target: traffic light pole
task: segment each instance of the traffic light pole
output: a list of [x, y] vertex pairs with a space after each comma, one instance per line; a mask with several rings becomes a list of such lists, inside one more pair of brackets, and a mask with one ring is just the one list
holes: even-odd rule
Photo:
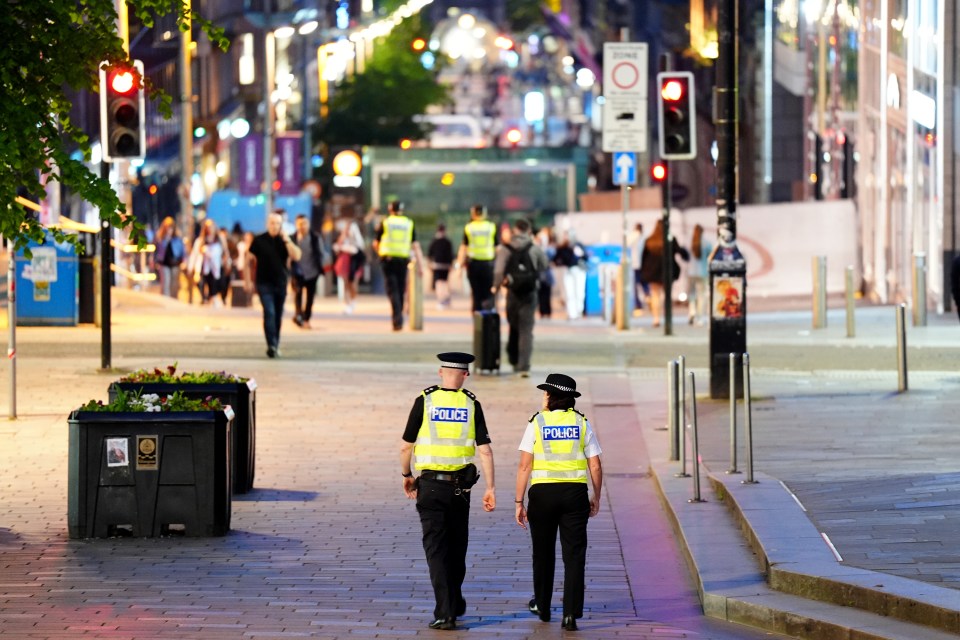
[[[100, 302], [101, 306], [101, 370], [109, 370], [111, 366], [111, 278], [112, 252], [111, 242], [112, 230], [109, 220], [101, 219], [100, 244], [101, 259], [100, 264], [101, 270], [100, 274], [101, 280], [100, 292], [101, 296]], [[110, 167], [107, 162], [101, 162], [101, 179], [109, 180]]]
[[742, 396], [743, 390], [742, 374], [734, 367], [735, 382], [731, 385], [729, 361], [731, 353], [742, 354], [746, 353], [746, 262], [737, 245], [736, 230], [738, 138], [738, 93], [737, 84], [738, 52], [738, 13], [737, 0], [721, 0], [718, 9], [719, 56], [717, 60], [715, 99], [715, 121], [718, 152], [717, 163], [717, 191], [718, 243], [711, 256], [709, 266], [710, 288], [710, 331], [709, 350], [711, 399], [729, 398], [732, 386], [734, 395]]
[[662, 200], [663, 207], [662, 214], [663, 244], [663, 266], [662, 264], [664, 299], [663, 307], [664, 319], [664, 335], [669, 336], [673, 334], [672, 327], [672, 315], [673, 255], [673, 244], [670, 229], [670, 216], [672, 204], [671, 197], [671, 190], [672, 168], [669, 160], [662, 160], [666, 170], [665, 179], [661, 182]]

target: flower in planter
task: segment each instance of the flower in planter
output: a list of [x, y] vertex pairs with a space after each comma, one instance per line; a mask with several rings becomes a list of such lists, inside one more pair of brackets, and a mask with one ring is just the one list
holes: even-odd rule
[[178, 375], [176, 374], [177, 362], [163, 369], [155, 368], [151, 371], [146, 369], [141, 369], [121, 378], [118, 382], [127, 383], [168, 383], [191, 384], [214, 384], [245, 383], [248, 379], [224, 372], [184, 372]]
[[79, 411], [104, 412], [180, 412], [213, 411], [221, 410], [223, 406], [220, 400], [209, 396], [202, 399], [193, 399], [185, 397], [181, 392], [175, 392], [171, 395], [143, 394], [136, 392], [127, 392], [118, 388], [115, 398], [110, 402], [106, 404], [99, 400], [92, 400], [80, 407]]

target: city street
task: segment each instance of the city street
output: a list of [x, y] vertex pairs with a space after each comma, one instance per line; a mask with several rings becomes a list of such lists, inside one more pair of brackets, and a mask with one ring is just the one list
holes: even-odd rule
[[[281, 360], [266, 359], [257, 309], [208, 309], [118, 289], [113, 329], [113, 372], [101, 372], [98, 328], [18, 328], [17, 419], [0, 425], [0, 635], [16, 638], [286, 638], [405, 637], [438, 633], [425, 629], [433, 607], [415, 510], [402, 494], [396, 451], [409, 406], [421, 388], [436, 383], [436, 351], [471, 348], [471, 321], [464, 310], [427, 313], [424, 332], [391, 333], [384, 297], [363, 297], [356, 316], [342, 316], [334, 300], [322, 299], [309, 332], [284, 323]], [[597, 320], [538, 322], [531, 379], [478, 375], [467, 380], [485, 407], [497, 463], [498, 510], [488, 515], [474, 505], [466, 587], [467, 610], [454, 637], [480, 633], [490, 637], [557, 637], [560, 622], [545, 624], [525, 611], [531, 588], [529, 536], [511, 521], [516, 449], [526, 420], [540, 404], [536, 385], [552, 370], [571, 374], [586, 392], [578, 405], [594, 422], [604, 451], [605, 493], [600, 514], [591, 521], [586, 610], [579, 636], [586, 638], [679, 638], [748, 639], [779, 636], [702, 617], [694, 585], [652, 479], [649, 443], [663, 437], [666, 361], [683, 353], [700, 380], [706, 381], [706, 329], [683, 325], [668, 339], [650, 329], [648, 318], [637, 318], [635, 330], [621, 334]], [[891, 309], [863, 308], [857, 338], [845, 339], [842, 319], [831, 316], [828, 330], [809, 331], [809, 313], [766, 311], [751, 319], [749, 341], [753, 363], [757, 468], [789, 483], [851, 563], [955, 587], [960, 560], [940, 557], [939, 580], [921, 569], [922, 550], [898, 551], [895, 540], [868, 539], [843, 510], [859, 510], [855, 491], [886, 497], [889, 509], [898, 509], [898, 491], [959, 492], [954, 459], [957, 371], [939, 363], [957, 361], [955, 318], [931, 316], [931, 327], [911, 329], [911, 392], [897, 395]], [[68, 540], [66, 528], [66, 415], [89, 398], [106, 398], [107, 385], [124, 371], [176, 363], [185, 371], [216, 369], [253, 377], [258, 383], [256, 490], [234, 499], [232, 531], [224, 538]], [[726, 403], [705, 399], [699, 392], [702, 458], [713, 471], [726, 468]], [[926, 523], [936, 527], [945, 550], [954, 541], [960, 502], [947, 499]], [[0, 370], [0, 389], [9, 390], [9, 369]], [[876, 532], [884, 530], [881, 513], [873, 512]], [[924, 539], [923, 518], [918, 518], [915, 538]], [[8, 411], [9, 394], [3, 393], [0, 410]], [[875, 360], [890, 366], [868, 371]]]

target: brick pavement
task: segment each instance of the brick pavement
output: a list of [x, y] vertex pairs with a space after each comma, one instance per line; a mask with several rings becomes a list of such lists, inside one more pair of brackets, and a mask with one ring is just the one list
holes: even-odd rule
[[[406, 363], [379, 365], [282, 360], [229, 361], [230, 368], [258, 380], [257, 490], [234, 500], [232, 530], [225, 538], [69, 540], [66, 535], [66, 412], [93, 396], [103, 398], [115, 373], [98, 373], [91, 365], [95, 360], [24, 358], [20, 361], [18, 421], [0, 422], [0, 635], [14, 638], [397, 638], [434, 634], [425, 627], [433, 608], [413, 503], [403, 498], [397, 473], [397, 444], [410, 402], [419, 389], [434, 382], [433, 366]], [[634, 511], [634, 496], [645, 496], [644, 509], [657, 507], [642, 455], [617, 456], [638, 436], [626, 386], [581, 375], [585, 389], [598, 384], [608, 406], [596, 409], [600, 415], [627, 417], [610, 428], [607, 495], [601, 514], [591, 522], [587, 600], [581, 638], [760, 638], [755, 632], [703, 619], [672, 537], [664, 535], [648, 542], [648, 554], [624, 549], [624, 543], [649, 516]], [[529, 536], [512, 522], [513, 476], [520, 433], [539, 396], [534, 381], [503, 376], [471, 378], [471, 386], [483, 401], [494, 432], [500, 506], [492, 515], [473, 508], [464, 630], [446, 637], [557, 637], [558, 623], [542, 624], [524, 610], [530, 590]], [[224, 367], [224, 361], [180, 358], [182, 371]], [[636, 573], [648, 555], [659, 557], [657, 580]], [[157, 360], [117, 358], [114, 364], [121, 370], [155, 365]], [[593, 410], [589, 391], [583, 408]]]
[[[395, 472], [399, 426], [416, 391], [432, 382], [432, 365], [424, 368], [436, 346], [469, 348], [465, 318], [432, 318], [429, 332], [383, 338], [386, 316], [370, 301], [370, 309], [357, 320], [321, 312], [318, 331], [308, 333], [285, 327], [284, 361], [263, 360], [257, 313], [178, 310], [183, 319], [171, 328], [166, 304], [144, 313], [141, 302], [116, 315], [114, 365], [122, 369], [179, 361], [182, 369], [225, 368], [258, 378], [258, 491], [234, 502], [233, 531], [223, 539], [68, 541], [65, 523], [65, 413], [90, 397], [103, 397], [115, 373], [98, 373], [97, 331], [89, 328], [21, 330], [19, 420], [0, 424], [0, 633], [12, 637], [181, 637], [185, 638], [400, 637], [425, 634], [431, 608], [415, 512], [400, 494]], [[830, 373], [787, 372], [755, 366], [754, 386], [758, 468], [787, 481], [850, 563], [862, 562], [879, 571], [917, 570], [916, 578], [948, 583], [954, 568], [948, 551], [937, 556], [932, 534], [948, 543], [949, 527], [923, 531], [925, 525], [942, 525], [958, 512], [951, 498], [956, 375], [912, 373], [910, 394], [894, 395], [895, 375], [887, 371]], [[587, 612], [581, 637], [674, 638], [750, 638], [757, 632], [717, 625], [698, 617], [690, 583], [660, 517], [650, 517], [657, 505], [634, 422], [664, 421], [663, 353], [687, 353], [693, 368], [703, 351], [704, 335], [678, 326], [678, 335], [667, 340], [642, 328], [625, 336], [591, 321], [577, 324], [572, 342], [569, 323], [538, 324], [535, 373], [549, 362], [572, 373], [590, 389], [583, 406], [598, 422], [608, 467], [607, 497], [601, 514], [592, 521]], [[474, 509], [464, 632], [499, 637], [556, 637], [557, 625], [541, 625], [522, 609], [529, 594], [528, 541], [509, 514], [515, 451], [537, 382], [504, 376], [469, 380], [499, 430], [495, 435], [500, 507], [493, 515]], [[801, 350], [837, 351], [837, 329], [811, 336], [798, 318], [750, 329], [758, 346], [792, 344]], [[703, 400], [699, 406], [707, 465], [725, 468], [726, 404]], [[889, 338], [876, 332], [856, 339], [865, 350], [889, 350]], [[907, 541], [902, 528], [892, 527], [909, 499], [915, 532]], [[857, 519], [872, 513], [866, 499], [885, 507], [866, 537]], [[913, 341], [936, 351], [944, 328], [939, 326]], [[403, 394], [402, 402], [384, 404], [385, 389]], [[623, 369], [641, 358], [653, 369]], [[900, 478], [889, 484], [880, 480], [891, 472]], [[360, 440], [378, 443], [369, 449], [359, 447]], [[0, 389], [6, 389], [5, 371], [0, 370]]]

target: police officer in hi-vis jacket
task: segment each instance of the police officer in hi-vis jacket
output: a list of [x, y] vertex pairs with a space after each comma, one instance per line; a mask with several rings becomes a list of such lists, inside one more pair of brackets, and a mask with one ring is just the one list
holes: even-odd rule
[[[474, 394], [462, 388], [474, 356], [464, 353], [438, 353], [440, 384], [426, 388], [414, 401], [402, 439], [400, 451], [401, 474], [406, 497], [416, 500], [423, 533], [423, 544], [436, 602], [433, 621], [427, 625], [432, 629], [455, 630], [457, 618], [465, 615], [466, 603], [462, 595], [462, 585], [466, 570], [465, 559], [468, 543], [470, 489], [478, 480], [477, 468], [472, 461], [477, 453], [486, 487], [482, 500], [484, 511], [493, 511], [496, 505], [493, 455], [482, 409]], [[411, 465], [413, 458], [420, 475], [414, 479]]]
[[380, 259], [384, 280], [386, 293], [390, 301], [393, 331], [402, 330], [404, 298], [406, 292], [408, 265], [412, 256], [416, 270], [421, 270], [423, 261], [421, 249], [415, 234], [413, 221], [403, 214], [404, 206], [400, 201], [393, 201], [388, 204], [388, 217], [375, 229], [373, 247]]
[[465, 225], [463, 240], [459, 250], [457, 263], [459, 267], [467, 266], [467, 277], [472, 291], [472, 311], [480, 311], [492, 297], [491, 290], [493, 286], [495, 249], [497, 241], [497, 225], [487, 219], [486, 208], [479, 204], [473, 206], [470, 211], [471, 220]]
[[[559, 530], [564, 568], [563, 606], [562, 629], [572, 631], [577, 629], [576, 621], [583, 613], [588, 518], [598, 514], [602, 484], [601, 449], [589, 422], [584, 415], [575, 409], [575, 398], [579, 397], [574, 378], [561, 374], [550, 374], [538, 388], [544, 391], [542, 410], [531, 417], [519, 447], [521, 453], [516, 482], [516, 522], [524, 529], [529, 521], [532, 541], [534, 598], [528, 603], [529, 611], [538, 615], [542, 621], [549, 621], [554, 578], [556, 537]], [[590, 497], [588, 490], [588, 478], [593, 490]], [[524, 493], [528, 494], [528, 505], [524, 505]]]

